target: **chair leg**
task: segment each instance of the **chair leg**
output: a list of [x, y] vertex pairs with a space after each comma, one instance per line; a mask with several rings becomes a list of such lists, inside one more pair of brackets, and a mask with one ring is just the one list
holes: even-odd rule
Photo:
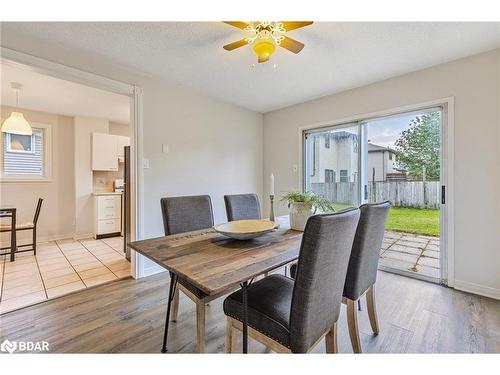
[[354, 353], [361, 353], [361, 347], [359, 334], [359, 330], [357, 316], [357, 310], [356, 301], [351, 300], [347, 298], [347, 311], [348, 329], [351, 342]]
[[171, 321], [175, 322], [177, 321], [179, 305], [179, 290], [180, 289], [176, 288], [174, 296], [172, 303], [172, 310], [171, 317]]
[[36, 240], [36, 227], [35, 227], [32, 232], [33, 236], [33, 244], [32, 248], [33, 246], [34, 255], [36, 255], [36, 245], [37, 247]]
[[334, 323], [334, 324], [330, 330], [325, 337], [326, 351], [326, 353], [333, 354], [334, 354], [338, 353], [337, 332], [337, 323]]
[[233, 332], [232, 321], [233, 320], [229, 317], [227, 317], [226, 334], [226, 338], [225, 345], [226, 353], [232, 353]]
[[200, 300], [200, 301], [196, 302], [196, 307], [197, 329], [197, 352], [200, 353], [204, 353], [205, 335], [205, 304], [204, 302]]
[[377, 314], [376, 309], [375, 295], [374, 286], [373, 286], [368, 289], [366, 295], [367, 307], [370, 324], [373, 332], [376, 336], [379, 332], [379, 327]]

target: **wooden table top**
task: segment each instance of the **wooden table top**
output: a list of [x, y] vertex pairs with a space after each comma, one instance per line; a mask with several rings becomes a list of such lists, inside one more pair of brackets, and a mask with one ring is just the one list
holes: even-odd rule
[[298, 258], [302, 232], [290, 230], [288, 223], [281, 220], [279, 229], [275, 231], [254, 239], [241, 241], [228, 238], [210, 229], [132, 242], [128, 245], [133, 249], [161, 266], [185, 279], [209, 295], [214, 295], [234, 287], [243, 282], [292, 262]]

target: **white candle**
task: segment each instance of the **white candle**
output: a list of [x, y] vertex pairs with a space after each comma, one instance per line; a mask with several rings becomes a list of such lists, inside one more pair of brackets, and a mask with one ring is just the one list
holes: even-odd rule
[[274, 178], [274, 174], [271, 174], [270, 179], [270, 195], [273, 195], [274, 197], [275, 193]]

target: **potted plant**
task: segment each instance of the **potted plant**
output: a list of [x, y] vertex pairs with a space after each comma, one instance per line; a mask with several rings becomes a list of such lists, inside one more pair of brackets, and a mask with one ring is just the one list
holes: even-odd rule
[[302, 231], [304, 231], [308, 218], [313, 215], [319, 210], [322, 212], [331, 212], [335, 211], [333, 202], [322, 196], [312, 192], [289, 191], [284, 194], [280, 201], [282, 202], [286, 202], [290, 209], [290, 223], [291, 229]]

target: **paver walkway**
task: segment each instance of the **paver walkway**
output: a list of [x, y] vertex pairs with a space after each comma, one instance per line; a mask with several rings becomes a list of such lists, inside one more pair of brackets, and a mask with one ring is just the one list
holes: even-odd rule
[[440, 257], [439, 238], [435, 237], [406, 233], [390, 231], [386, 231], [380, 255], [379, 265], [382, 266], [415, 273], [437, 279], [440, 279]]

